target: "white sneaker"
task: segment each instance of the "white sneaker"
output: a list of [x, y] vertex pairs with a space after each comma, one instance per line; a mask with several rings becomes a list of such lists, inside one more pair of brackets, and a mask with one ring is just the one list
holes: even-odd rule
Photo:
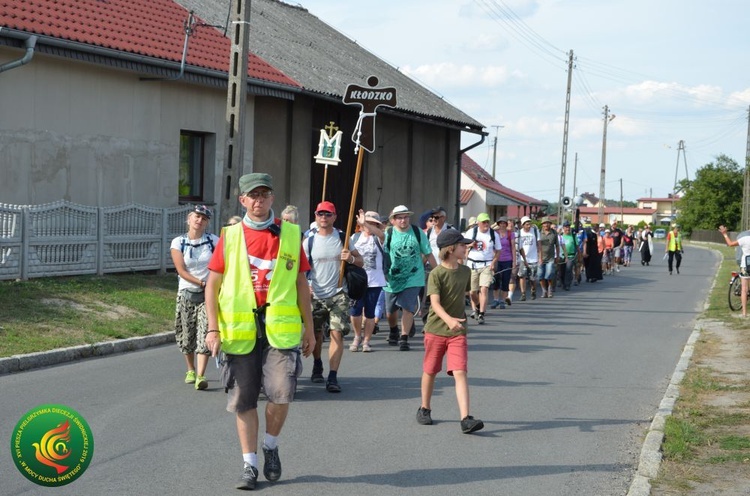
[[359, 337], [355, 337], [352, 343], [349, 348], [349, 349], [351, 352], [355, 352], [359, 351], [360, 338]]

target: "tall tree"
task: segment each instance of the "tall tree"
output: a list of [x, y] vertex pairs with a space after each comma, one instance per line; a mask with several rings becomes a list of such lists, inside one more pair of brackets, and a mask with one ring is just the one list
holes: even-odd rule
[[744, 177], [743, 171], [735, 161], [725, 155], [719, 155], [714, 162], [709, 163], [697, 171], [695, 179], [691, 181], [684, 179], [678, 184], [683, 193], [682, 198], [678, 201], [676, 206], [679, 211], [678, 221], [686, 232], [690, 232], [695, 229], [714, 229], [723, 224], [732, 229], [738, 228], [741, 218], [741, 213]]

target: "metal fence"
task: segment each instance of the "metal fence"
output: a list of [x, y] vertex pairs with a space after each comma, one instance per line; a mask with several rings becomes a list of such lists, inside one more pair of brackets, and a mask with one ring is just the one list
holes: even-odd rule
[[43, 205], [18, 205], [0, 204], [0, 280], [69, 275], [74, 275], [153, 270], [164, 272], [173, 266], [169, 250], [172, 239], [186, 232], [186, 217], [192, 207], [187, 205], [171, 208], [157, 208], [133, 204], [111, 207], [97, 207], [78, 205], [63, 200]]

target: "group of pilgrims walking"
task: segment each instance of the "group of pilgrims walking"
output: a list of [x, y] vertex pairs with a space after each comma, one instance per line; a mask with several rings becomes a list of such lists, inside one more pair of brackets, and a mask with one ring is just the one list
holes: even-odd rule
[[[423, 348], [420, 404], [416, 411], [417, 425], [433, 425], [431, 399], [437, 375], [444, 369], [454, 379], [460, 431], [468, 435], [485, 427], [482, 421], [471, 415], [468, 382], [468, 329], [471, 324], [484, 325], [487, 310], [508, 308], [515, 302], [553, 297], [557, 289], [569, 291], [584, 279], [593, 283], [630, 265], [634, 249], [640, 252], [642, 265], [649, 265], [653, 251], [651, 228], [621, 230], [615, 220], [608, 226], [580, 226], [574, 231], [569, 221], [558, 227], [546, 217], [537, 226], [528, 216], [514, 221], [501, 216], [493, 222], [487, 213], [480, 214], [461, 230], [447, 223], [447, 211], [439, 205], [422, 215], [414, 225], [411, 211], [404, 205], [395, 206], [386, 218], [373, 211], [359, 210], [351, 238], [335, 227], [337, 208], [331, 201], [322, 201], [316, 207], [310, 228], [301, 229], [298, 208], [288, 205], [277, 218], [272, 208], [274, 197], [273, 179], [268, 174], [254, 173], [240, 177], [240, 202], [246, 214], [229, 219], [218, 237], [207, 232], [212, 210], [199, 204], [187, 216], [187, 232], [172, 241], [170, 253], [179, 277], [175, 317], [175, 339], [188, 367], [184, 381], [199, 391], [209, 388], [206, 370], [209, 356], [217, 357], [221, 386], [227, 394], [227, 410], [235, 415], [243, 468], [236, 489], [255, 489], [260, 470], [258, 459], [259, 427], [258, 402], [261, 392], [265, 395], [265, 433], [262, 438], [263, 476], [272, 483], [281, 477], [279, 438], [303, 369], [303, 359], [312, 356], [311, 384], [324, 384], [325, 391], [339, 395], [344, 389], [339, 381], [346, 337], [353, 333], [348, 351], [371, 353], [381, 319], [387, 321], [386, 343], [408, 353], [416, 340]], [[327, 361], [323, 356], [323, 341], [329, 341]], [[421, 321], [421, 336], [415, 321]]]

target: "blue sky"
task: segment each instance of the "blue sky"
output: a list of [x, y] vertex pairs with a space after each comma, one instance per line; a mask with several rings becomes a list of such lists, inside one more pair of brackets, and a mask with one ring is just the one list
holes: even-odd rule
[[[663, 197], [671, 193], [678, 161], [678, 142], [684, 139], [688, 176], [722, 153], [744, 165], [750, 101], [750, 39], [744, 25], [750, 17], [750, 3], [745, 0], [460, 0], [349, 0], [340, 3], [327, 0], [301, 0], [304, 8], [487, 126], [487, 142], [471, 151], [470, 156], [489, 171], [492, 167], [492, 142], [497, 134], [497, 179], [507, 186], [540, 199], [558, 201], [567, 77], [567, 52], [572, 49], [576, 57], [571, 98], [567, 165], [566, 194], [572, 195], [575, 153], [578, 157], [576, 190], [598, 194], [602, 153], [603, 105], [608, 105], [615, 118], [608, 124], [605, 197], [619, 200], [621, 178], [625, 201], [650, 195]], [[680, 153], [678, 179], [685, 178], [685, 161]], [[477, 140], [475, 136], [466, 135], [463, 147]]]

